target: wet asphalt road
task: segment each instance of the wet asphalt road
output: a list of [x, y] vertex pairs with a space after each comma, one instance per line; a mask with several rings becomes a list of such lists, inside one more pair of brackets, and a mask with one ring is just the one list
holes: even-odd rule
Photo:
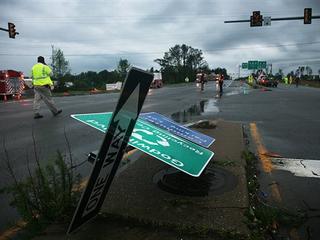
[[[307, 223], [298, 229], [294, 229], [292, 234], [300, 237], [292, 239], [319, 239], [320, 237], [320, 164], [320, 89], [305, 87], [298, 87], [285, 85], [281, 85], [271, 91], [252, 90], [248, 95], [235, 95], [221, 99], [217, 105], [220, 111], [214, 116], [231, 121], [238, 121], [244, 124], [247, 130], [246, 132], [250, 135], [250, 123], [255, 123], [260, 134], [261, 138], [261, 142], [264, 146], [266, 151], [278, 154], [284, 158], [276, 160], [281, 164], [275, 164], [273, 157], [269, 158], [273, 163], [271, 172], [267, 173], [262, 170], [259, 176], [259, 182], [261, 186], [262, 194], [267, 202], [273, 205], [307, 214], [308, 218]], [[251, 139], [250, 146], [252, 150], [256, 149], [255, 142]]]
[[[44, 116], [44, 119], [33, 120], [32, 100], [28, 99], [17, 102], [0, 102], [0, 140], [1, 144], [0, 151], [0, 188], [8, 185], [12, 180], [8, 175], [5, 165], [4, 143], [9, 156], [9, 159], [15, 173], [20, 178], [27, 176], [27, 155], [30, 161], [30, 168], [35, 169], [33, 134], [40, 161], [44, 163], [49, 161], [55, 156], [57, 149], [68, 156], [68, 150], [66, 138], [69, 141], [74, 163], [79, 163], [83, 162], [89, 152], [99, 149], [101, 143], [104, 135], [100, 132], [81, 123], [71, 118], [70, 115], [80, 113], [89, 113], [113, 111], [119, 97], [119, 93], [65, 97], [54, 98], [58, 107], [63, 109], [63, 113], [57, 117], [53, 117], [47, 108], [42, 105], [41, 112]], [[209, 82], [204, 92], [200, 92], [199, 88], [193, 83], [164, 87], [160, 89], [151, 89], [143, 107], [142, 112], [147, 112], [154, 111], [168, 116], [187, 108], [202, 101], [213, 97], [215, 93], [213, 82]], [[12, 208], [8, 207], [8, 197], [3, 195], [0, 198], [0, 231], [6, 228], [7, 225], [15, 221], [18, 217]], [[82, 176], [86, 176], [90, 173], [91, 167], [90, 163], [85, 163], [77, 169]]]
[[[153, 111], [166, 115], [179, 122], [186, 123], [206, 118], [221, 119], [243, 123], [249, 134], [250, 123], [255, 123], [261, 135], [262, 141], [267, 150], [291, 159], [312, 159], [320, 163], [320, 89], [282, 85], [269, 91], [263, 91], [259, 89], [250, 90], [248, 94], [244, 94], [239, 82], [235, 82], [227, 89], [221, 99], [215, 92], [214, 83], [210, 82], [203, 94], [193, 84], [173, 86], [152, 90], [147, 98], [142, 111], [146, 112]], [[101, 133], [70, 118], [70, 114], [96, 112], [112, 111], [118, 98], [118, 94], [97, 95], [56, 98], [56, 102], [63, 110], [63, 115], [53, 119], [47, 109], [43, 110], [45, 118], [38, 121], [32, 120], [32, 102], [28, 101], [24, 102], [0, 104], [1, 141], [5, 140], [11, 161], [16, 172], [21, 176], [26, 175], [26, 153], [33, 157], [32, 128], [37, 143], [37, 147], [43, 162], [59, 148], [62, 152], [67, 152], [64, 130], [70, 143], [73, 157], [78, 162], [85, 160], [87, 152], [98, 149], [103, 137]], [[320, 178], [295, 176], [292, 172], [274, 169], [272, 183], [277, 183], [281, 194], [281, 200], [278, 204], [288, 208], [308, 210], [311, 215], [320, 215], [319, 209], [320, 203]], [[0, 216], [5, 216], [6, 221], [0, 220], [0, 231], [5, 223], [16, 218], [8, 208], [0, 208]], [[272, 193], [267, 189], [271, 180], [267, 177], [260, 177], [261, 185], [266, 197]], [[10, 182], [2, 165], [0, 171], [1, 180], [0, 185], [2, 186]], [[86, 176], [89, 172], [90, 165], [86, 163], [79, 168], [79, 172]], [[306, 223], [312, 226], [319, 226], [319, 218], [312, 218]], [[311, 228], [314, 236], [320, 236], [316, 228]], [[1, 196], [0, 205], [7, 204], [7, 200]], [[250, 141], [250, 148], [255, 149], [254, 143]], [[306, 235], [306, 230], [300, 233]]]

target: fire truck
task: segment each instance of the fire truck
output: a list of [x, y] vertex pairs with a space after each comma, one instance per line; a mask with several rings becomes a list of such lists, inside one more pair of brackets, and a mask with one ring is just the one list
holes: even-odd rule
[[12, 70], [0, 70], [0, 96], [2, 96], [3, 100], [6, 101], [8, 97], [15, 97], [16, 99], [20, 99], [22, 92], [24, 89], [24, 77], [23, 73], [18, 71]]
[[158, 73], [154, 73], [154, 77], [152, 82], [150, 88], [159, 88], [163, 87], [162, 73], [160, 72]]

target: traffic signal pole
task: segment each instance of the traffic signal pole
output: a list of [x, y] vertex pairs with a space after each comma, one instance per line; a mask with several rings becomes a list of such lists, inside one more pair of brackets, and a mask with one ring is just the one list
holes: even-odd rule
[[[295, 20], [304, 20], [304, 19], [303, 15], [302, 17], [291, 17], [275, 18], [271, 18], [271, 21], [280, 21]], [[250, 20], [232, 20], [230, 21], [224, 21], [224, 23], [238, 23], [249, 22], [250, 24]], [[312, 16], [312, 19], [320, 19], [320, 16]]]
[[4, 28], [0, 28], [0, 30], [4, 31], [9, 32], [9, 30]]
[[2, 28], [0, 26], [0, 30], [3, 31], [5, 31], [9, 33], [9, 38], [14, 38], [16, 37], [14, 36], [19, 34], [19, 32], [16, 32], [15, 25], [15, 24], [9, 22], [8, 25], [8, 29]]

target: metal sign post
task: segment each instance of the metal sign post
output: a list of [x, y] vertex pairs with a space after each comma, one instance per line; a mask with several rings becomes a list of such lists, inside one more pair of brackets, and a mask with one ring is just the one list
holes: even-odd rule
[[153, 78], [153, 74], [144, 71], [136, 68], [131, 68], [127, 76], [115, 110], [113, 113], [102, 144], [99, 151], [86, 188], [82, 194], [81, 199], [75, 212], [67, 233], [69, 234], [73, 232], [81, 226], [96, 216], [100, 210], [111, 184], [123, 155], [131, 134], [133, 130]]

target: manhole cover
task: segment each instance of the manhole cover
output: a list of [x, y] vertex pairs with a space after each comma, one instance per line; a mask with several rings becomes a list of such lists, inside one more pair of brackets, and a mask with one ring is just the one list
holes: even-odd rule
[[206, 170], [198, 177], [193, 177], [173, 168], [167, 168], [169, 169], [164, 169], [155, 174], [153, 178], [153, 182], [161, 189], [164, 191], [175, 194], [189, 196], [203, 196], [218, 195], [231, 190], [235, 188], [237, 184], [237, 177], [230, 172], [220, 168]]

